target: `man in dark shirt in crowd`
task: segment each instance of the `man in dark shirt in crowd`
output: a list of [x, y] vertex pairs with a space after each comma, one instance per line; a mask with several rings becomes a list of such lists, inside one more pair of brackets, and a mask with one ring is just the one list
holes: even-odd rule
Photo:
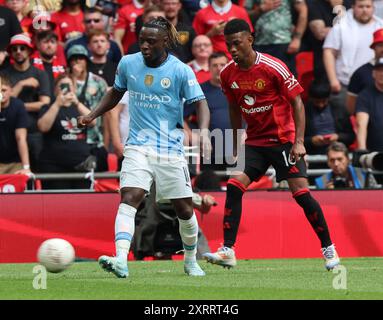
[[355, 140], [355, 134], [348, 114], [346, 110], [342, 108], [336, 108], [328, 102], [331, 92], [328, 82], [314, 80], [309, 89], [309, 100], [305, 108], [306, 112], [305, 146], [308, 154], [325, 154], [329, 145], [334, 142], [339, 141], [348, 146]]
[[374, 50], [375, 56], [374, 60], [367, 63], [358, 68], [352, 75], [348, 86], [347, 95], [346, 106], [349, 114], [354, 114], [355, 110], [355, 105], [358, 94], [366, 87], [374, 85], [374, 80], [372, 75], [374, 67], [374, 63], [379, 59], [383, 57], [383, 29], [379, 29], [373, 33], [373, 42], [370, 47]]
[[173, 49], [171, 53], [176, 56], [185, 63], [190, 62], [193, 58], [192, 53], [192, 43], [197, 34], [191, 25], [190, 21], [185, 21], [186, 19], [182, 12], [182, 4], [180, 0], [161, 0], [160, 3], [165, 13], [166, 18], [174, 25], [177, 30], [179, 36], [180, 44]]
[[50, 88], [50, 96], [52, 102], [54, 99], [54, 82], [58, 75], [63, 74], [65, 71], [66, 64], [62, 64], [57, 56], [58, 40], [57, 34], [54, 31], [49, 30], [40, 32], [36, 36], [36, 43], [37, 51], [33, 55], [33, 65], [40, 70], [45, 71], [48, 76]]
[[383, 151], [383, 134], [382, 136], [383, 121], [383, 57], [377, 60], [374, 66], [373, 75], [374, 81], [374, 85], [366, 87], [358, 96], [356, 103], [356, 111], [357, 133], [358, 148], [362, 150], [377, 151]]
[[[84, 17], [85, 31], [84, 35], [78, 38], [69, 41], [65, 47], [65, 51], [66, 55], [67, 55], [70, 48], [74, 45], [83, 45], [86, 49], [89, 42], [89, 36], [92, 31], [97, 30], [105, 30], [106, 28], [103, 18], [102, 13], [98, 9], [92, 8], [88, 8], [85, 10]], [[108, 39], [110, 47], [107, 53], [107, 58], [115, 63], [119, 62], [122, 56], [121, 51], [118, 45], [114, 40]], [[90, 51], [89, 54], [90, 57]]]
[[10, 174], [19, 173], [26, 174], [30, 173], [30, 169], [27, 140], [27, 133], [28, 119], [26, 110], [22, 101], [16, 98], [11, 97], [12, 90], [10, 81], [6, 76], [2, 75], [1, 78], [1, 93], [2, 95], [0, 111], [0, 174]]
[[10, 80], [12, 87], [12, 96], [20, 99], [25, 103], [25, 107], [28, 112], [29, 117], [28, 138], [28, 142], [32, 172], [35, 170], [42, 144], [42, 139], [41, 135], [38, 131], [36, 123], [39, 111], [43, 105], [50, 103], [50, 97], [49, 82], [47, 74], [43, 71], [38, 69], [31, 64], [30, 58], [33, 49], [30, 38], [23, 34], [19, 34], [12, 37], [8, 50], [14, 62], [15, 63], [3, 71]]
[[0, 70], [8, 66], [8, 59], [6, 59], [8, 55], [6, 50], [9, 44], [11, 37], [17, 34], [22, 33], [22, 30], [18, 19], [15, 13], [10, 9], [4, 6], [0, 6], [0, 36], [1, 34], [0, 41]]
[[109, 35], [106, 31], [102, 30], [94, 30], [89, 34], [88, 38], [89, 42], [88, 44], [88, 48], [90, 52], [90, 56], [89, 71], [103, 78], [107, 83], [109, 87], [113, 86], [117, 65], [116, 63], [108, 59], [107, 54], [110, 47]]
[[[218, 52], [212, 54], [209, 58], [209, 68], [211, 75], [211, 79], [201, 84], [201, 88], [203, 91], [208, 102], [210, 113], [210, 125], [209, 129], [213, 136], [212, 141], [212, 146], [211, 161], [213, 170], [224, 170], [226, 166], [226, 153], [232, 156], [232, 149], [230, 145], [230, 150], [226, 150], [225, 139], [225, 130], [231, 128], [229, 113], [229, 106], [226, 98], [222, 91], [221, 87], [219, 74], [228, 61], [226, 54], [222, 52]], [[203, 170], [205, 166], [201, 162], [201, 169]], [[206, 168], [211, 166], [207, 165]]]

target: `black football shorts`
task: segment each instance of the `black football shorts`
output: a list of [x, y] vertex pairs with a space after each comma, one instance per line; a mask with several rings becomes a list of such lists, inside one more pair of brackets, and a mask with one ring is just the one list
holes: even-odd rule
[[303, 158], [296, 162], [291, 161], [289, 154], [292, 147], [292, 143], [287, 143], [282, 145], [267, 147], [262, 147], [246, 145], [245, 148], [245, 168], [244, 173], [249, 177], [251, 181], [258, 181], [266, 172], [270, 165], [272, 165], [276, 172], [276, 178], [277, 182], [292, 178], [303, 177], [307, 177], [307, 171], [306, 164]]

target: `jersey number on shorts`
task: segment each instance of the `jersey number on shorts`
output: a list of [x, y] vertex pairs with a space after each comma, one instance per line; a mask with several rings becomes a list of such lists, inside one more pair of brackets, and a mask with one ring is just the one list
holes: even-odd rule
[[295, 165], [296, 163], [296, 161], [292, 161], [290, 153], [287, 159], [287, 157], [285, 149], [282, 153], [285, 163], [286, 167], [289, 167], [291, 165]]

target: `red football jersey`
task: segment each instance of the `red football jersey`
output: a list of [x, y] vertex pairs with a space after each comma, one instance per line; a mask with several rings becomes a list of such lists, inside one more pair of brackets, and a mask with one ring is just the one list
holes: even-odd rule
[[134, 3], [132, 3], [122, 7], [119, 11], [118, 20], [114, 27], [115, 30], [120, 29], [124, 29], [125, 33], [122, 42], [123, 47], [125, 54], [131, 45], [137, 41], [136, 32], [135, 34], [136, 28], [136, 19], [139, 15], [143, 14], [144, 9], [143, 7], [137, 8]]
[[59, 33], [59, 38], [64, 42], [70, 39], [82, 36], [85, 31], [84, 21], [84, 15], [82, 11], [75, 15], [72, 15], [65, 11], [59, 11], [52, 14], [51, 21], [55, 23], [58, 27]]
[[[192, 25], [194, 29], [198, 35], [205, 35], [213, 26], [219, 22], [224, 21], [229, 21], [236, 18], [243, 19], [248, 23], [252, 32], [254, 31], [252, 23], [246, 10], [243, 8], [233, 4], [231, 8], [228, 12], [224, 14], [220, 14], [215, 11], [211, 5], [210, 5], [205, 8], [198, 11], [193, 21]], [[213, 46], [213, 50], [216, 52], [220, 51], [225, 52], [230, 58], [231, 56], [227, 49], [224, 37], [223, 32], [220, 34], [211, 38]]]
[[269, 55], [257, 52], [255, 64], [249, 70], [241, 70], [233, 60], [225, 66], [220, 73], [222, 88], [230, 103], [238, 105], [239, 111], [247, 123], [247, 135], [246, 144], [256, 146], [274, 146], [290, 142], [294, 143], [295, 137], [295, 125], [293, 117], [293, 110], [290, 100], [294, 98], [303, 91], [303, 89], [293, 75], [282, 61]]

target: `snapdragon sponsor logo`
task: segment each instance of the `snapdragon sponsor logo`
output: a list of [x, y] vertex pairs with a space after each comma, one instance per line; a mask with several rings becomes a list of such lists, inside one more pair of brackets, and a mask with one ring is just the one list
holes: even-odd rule
[[265, 112], [271, 110], [271, 109], [273, 105], [271, 103], [270, 105], [258, 107], [255, 107], [248, 109], [241, 106], [241, 109], [244, 113], [249, 114], [256, 113], [260, 113]]
[[[131, 131], [129, 134], [128, 144], [146, 147], [154, 152], [152, 154], [156, 156], [158, 162], [163, 163], [168, 162], [169, 158], [178, 157], [185, 157], [189, 165], [212, 164], [228, 164], [230, 167], [226, 170], [228, 175], [236, 172], [240, 172], [244, 170], [245, 156], [245, 150], [243, 144], [245, 133], [244, 129], [237, 130], [236, 136], [234, 136], [234, 131], [230, 129], [223, 130], [217, 129], [210, 131], [206, 129], [205, 130], [195, 129], [191, 130], [191, 136], [185, 135], [184, 130], [180, 128], [171, 128], [168, 121], [160, 121], [158, 130], [152, 129], [143, 129], [136, 133]], [[238, 147], [237, 155], [233, 157], [233, 147], [235, 139]], [[214, 147], [213, 154], [210, 148], [210, 141]]]

